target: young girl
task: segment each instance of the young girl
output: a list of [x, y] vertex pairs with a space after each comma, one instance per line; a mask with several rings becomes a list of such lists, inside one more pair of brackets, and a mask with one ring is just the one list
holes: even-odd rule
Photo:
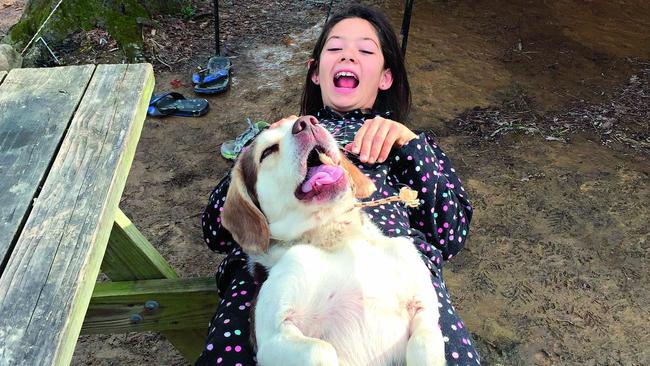
[[[449, 365], [479, 364], [479, 359], [468, 331], [454, 310], [442, 278], [442, 263], [456, 254], [464, 246], [472, 213], [470, 204], [450, 161], [429, 135], [415, 133], [397, 121], [404, 120], [410, 107], [410, 91], [403, 58], [396, 36], [386, 16], [366, 7], [354, 6], [333, 17], [326, 23], [312, 54], [301, 105], [301, 114], [314, 114], [344, 147], [347, 156], [366, 174], [374, 180], [377, 190], [370, 200], [396, 195], [404, 184], [418, 191], [422, 204], [416, 208], [408, 208], [398, 202], [365, 209], [367, 213], [387, 236], [409, 236], [423, 256], [425, 263], [430, 270], [433, 289], [438, 293], [440, 306], [440, 326], [444, 335], [446, 359]], [[246, 269], [247, 256], [219, 222], [230, 180], [228, 176], [220, 182], [211, 195], [203, 217], [204, 238], [210, 249], [228, 255], [219, 266], [216, 278], [221, 302], [211, 322], [205, 349], [196, 364], [202, 365], [255, 365], [255, 355], [249, 340], [249, 326], [250, 306], [258, 285]], [[295, 119], [290, 116], [276, 123], [282, 123]]]

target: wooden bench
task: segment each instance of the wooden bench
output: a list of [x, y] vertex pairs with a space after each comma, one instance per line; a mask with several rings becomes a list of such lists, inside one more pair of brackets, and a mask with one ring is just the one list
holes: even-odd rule
[[[118, 207], [140, 135], [154, 84], [153, 70], [149, 64], [131, 65], [92, 65], [37, 69], [18, 69], [0, 73], [0, 220], [0, 365], [69, 365], [79, 333], [110, 333], [134, 331], [161, 331], [191, 363], [197, 358], [203, 347], [208, 323], [218, 304], [214, 278], [181, 279]], [[96, 283], [100, 268], [112, 281]]]

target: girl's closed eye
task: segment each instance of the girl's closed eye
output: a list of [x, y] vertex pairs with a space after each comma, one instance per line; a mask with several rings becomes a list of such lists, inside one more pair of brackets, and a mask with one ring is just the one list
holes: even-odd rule
[[344, 44], [342, 40], [340, 38], [336, 37], [331, 37], [327, 42], [325, 46], [325, 50], [331, 52], [341, 51], [343, 48]]
[[374, 41], [373, 41], [369, 39], [364, 39], [360, 41], [359, 41], [357, 45], [358, 48], [360, 53], [365, 54], [371, 55], [376, 53], [377, 52], [379, 48]]

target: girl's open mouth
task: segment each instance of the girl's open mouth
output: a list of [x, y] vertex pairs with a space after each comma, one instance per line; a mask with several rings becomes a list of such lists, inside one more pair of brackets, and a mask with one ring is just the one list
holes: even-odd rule
[[352, 89], [356, 88], [359, 84], [359, 80], [357, 76], [353, 73], [348, 71], [338, 71], [334, 76], [333, 82], [335, 87], [341, 89]]

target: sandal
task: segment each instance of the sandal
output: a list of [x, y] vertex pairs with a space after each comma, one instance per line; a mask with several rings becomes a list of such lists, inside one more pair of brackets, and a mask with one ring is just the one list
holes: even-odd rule
[[194, 90], [196, 93], [209, 94], [216, 94], [224, 91], [229, 87], [231, 62], [227, 57], [212, 57], [208, 62], [207, 69], [199, 71], [200, 72], [192, 74], [192, 81], [195, 85]]
[[181, 94], [176, 92], [167, 92], [161, 94], [153, 95], [151, 99], [147, 112], [149, 116], [172, 116], [197, 117], [205, 115], [209, 109], [209, 104], [207, 100], [202, 98], [188, 99]]
[[260, 132], [269, 126], [268, 122], [262, 121], [258, 121], [254, 123], [247, 117], [248, 129], [233, 140], [229, 140], [222, 143], [221, 148], [221, 153], [224, 158], [231, 160], [235, 160], [239, 154], [249, 142], [253, 140]]

